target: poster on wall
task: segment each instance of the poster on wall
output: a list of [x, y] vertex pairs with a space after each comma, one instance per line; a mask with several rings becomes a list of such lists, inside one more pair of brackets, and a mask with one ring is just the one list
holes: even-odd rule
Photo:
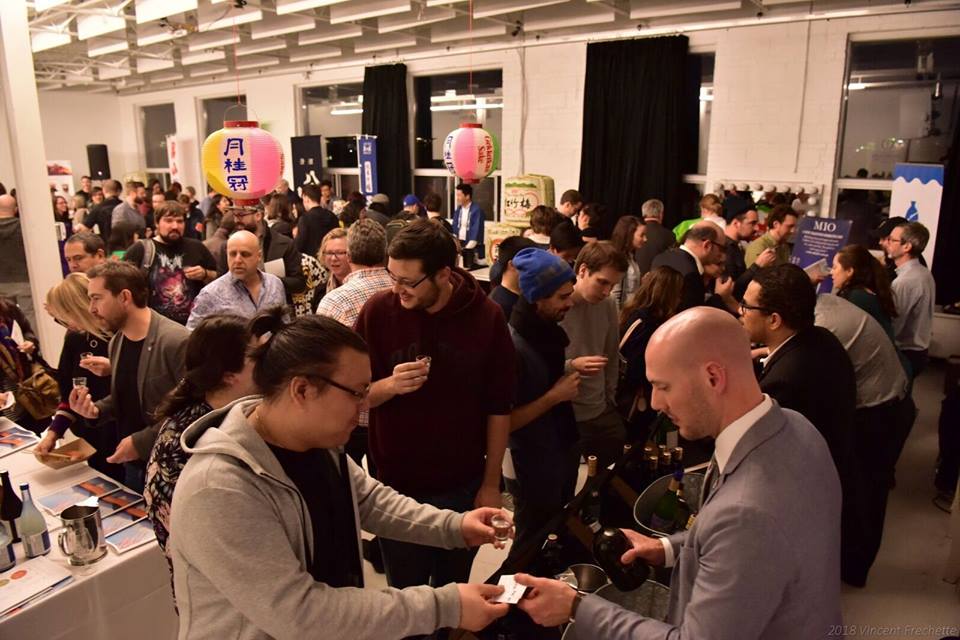
[[817, 293], [827, 293], [833, 290], [832, 279], [829, 275], [833, 262], [833, 258], [837, 251], [848, 243], [852, 221], [839, 219], [805, 216], [799, 222], [796, 233], [793, 251], [790, 262], [804, 269], [813, 278], [825, 278], [819, 283]]
[[377, 147], [376, 136], [360, 135], [357, 140], [358, 158], [358, 164], [360, 176], [360, 191], [366, 196], [371, 196], [378, 193], [377, 166]]
[[58, 161], [47, 161], [46, 165], [47, 167], [48, 183], [52, 193], [66, 197], [69, 201], [74, 192], [72, 164], [69, 160], [60, 160]]
[[901, 216], [908, 220], [922, 223], [930, 231], [930, 239], [923, 253], [926, 263], [932, 267], [944, 180], [944, 165], [929, 164], [897, 163], [894, 168], [894, 176], [889, 213], [890, 217]]
[[179, 144], [175, 133], [165, 136], [169, 170], [171, 182], [180, 182]]

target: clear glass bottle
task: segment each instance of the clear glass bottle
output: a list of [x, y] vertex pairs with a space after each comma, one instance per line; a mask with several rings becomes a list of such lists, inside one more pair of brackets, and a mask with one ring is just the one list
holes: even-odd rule
[[33, 502], [28, 483], [22, 483], [20, 487], [23, 504], [22, 512], [17, 522], [25, 554], [28, 558], [32, 558], [49, 553], [51, 547], [47, 526], [44, 518]]

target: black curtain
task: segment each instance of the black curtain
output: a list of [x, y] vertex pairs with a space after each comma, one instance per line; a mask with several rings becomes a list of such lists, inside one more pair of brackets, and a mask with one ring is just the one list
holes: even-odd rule
[[584, 98], [584, 115], [579, 188], [585, 201], [595, 201], [607, 204], [611, 213], [604, 225], [608, 234], [621, 214], [640, 215], [642, 202], [650, 198], [660, 198], [665, 204], [665, 224], [670, 227], [680, 220], [679, 209], [683, 159], [689, 138], [685, 126], [685, 106], [688, 40], [686, 36], [675, 36], [588, 44]]
[[950, 304], [960, 301], [960, 253], [956, 250], [960, 242], [960, 125], [955, 125], [954, 135], [944, 168], [944, 187], [941, 204], [932, 270], [936, 283], [936, 301], [940, 304]]
[[442, 168], [442, 162], [434, 163], [433, 158], [433, 140], [431, 102], [431, 84], [432, 78], [428, 76], [420, 76], [413, 79], [414, 91], [414, 97], [416, 105], [415, 116], [415, 140], [414, 152], [416, 168]]
[[364, 76], [363, 98], [362, 134], [377, 136], [377, 163], [379, 191], [390, 198], [391, 214], [400, 210], [404, 196], [411, 192], [411, 182], [406, 66], [401, 64], [366, 67]]

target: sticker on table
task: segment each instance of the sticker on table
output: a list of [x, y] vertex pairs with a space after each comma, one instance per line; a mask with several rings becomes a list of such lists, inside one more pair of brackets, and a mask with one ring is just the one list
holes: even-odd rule
[[147, 515], [146, 511], [140, 506], [131, 506], [118, 511], [102, 519], [102, 524], [104, 535], [107, 536], [111, 535], [145, 519]]
[[120, 486], [109, 480], [97, 476], [93, 476], [88, 479], [72, 486], [42, 497], [37, 500], [42, 509], [57, 517], [65, 509], [91, 497], [97, 497], [102, 500], [107, 494], [120, 491]]
[[107, 544], [118, 553], [121, 554], [147, 543], [155, 541], [155, 533], [152, 524], [146, 520], [142, 520], [132, 525], [106, 537]]

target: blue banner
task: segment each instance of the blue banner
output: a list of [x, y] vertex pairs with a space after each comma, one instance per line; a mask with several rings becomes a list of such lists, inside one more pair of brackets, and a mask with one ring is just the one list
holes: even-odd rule
[[800, 219], [795, 235], [795, 242], [790, 262], [803, 268], [814, 278], [824, 277], [818, 288], [818, 293], [829, 292], [833, 289], [832, 279], [829, 275], [835, 253], [848, 243], [852, 221], [838, 219], [807, 216]]
[[894, 180], [891, 195], [889, 215], [906, 217], [908, 221], [921, 223], [930, 231], [930, 240], [922, 253], [928, 265], [932, 265], [943, 191], [944, 175], [944, 165], [896, 163], [894, 170]]
[[367, 196], [371, 196], [378, 193], [377, 166], [377, 143], [376, 136], [360, 135], [357, 139], [357, 147], [358, 163], [360, 176], [360, 192]]

